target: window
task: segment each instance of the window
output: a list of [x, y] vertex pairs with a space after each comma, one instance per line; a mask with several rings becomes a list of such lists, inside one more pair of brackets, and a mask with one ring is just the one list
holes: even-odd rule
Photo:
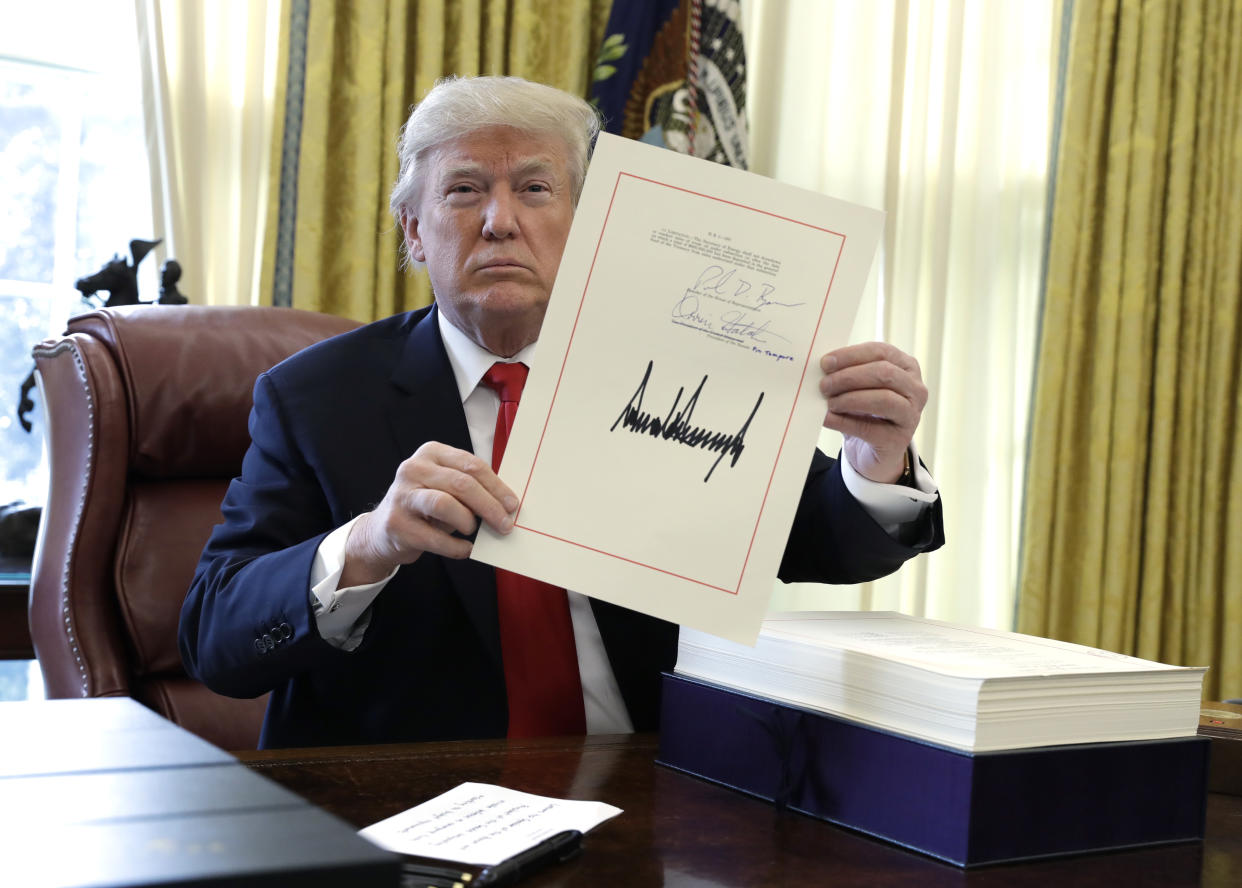
[[[34, 425], [29, 433], [20, 424], [18, 403], [21, 384], [33, 368], [30, 348], [43, 338], [62, 332], [68, 316], [91, 307], [74, 288], [74, 280], [96, 271], [115, 254], [127, 255], [129, 238], [152, 238], [149, 175], [145, 144], [133, 3], [123, 0], [10, 4], [0, 38], [0, 191], [5, 197], [0, 219], [0, 505], [19, 500], [37, 504], [44, 500], [48, 474], [42, 452], [42, 411], [37, 405], [26, 418]], [[157, 289], [154, 258], [140, 266], [140, 295], [151, 300]]]

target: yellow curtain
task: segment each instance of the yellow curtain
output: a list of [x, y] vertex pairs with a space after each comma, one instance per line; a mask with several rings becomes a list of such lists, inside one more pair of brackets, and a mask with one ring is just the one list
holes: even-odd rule
[[272, 189], [268, 157], [272, 145], [278, 83], [278, 39], [282, 17], [282, 0], [220, 0], [211, 4], [152, 0], [137, 0], [135, 7], [151, 182], [154, 229], [165, 241], [148, 263], [175, 256], [185, 272], [178, 287], [192, 302], [204, 304], [257, 304], [263, 301], [260, 286], [265, 215]]
[[1242, 695], [1242, 361], [1238, 329], [1242, 319], [1242, 59], [1242, 0], [1183, 0], [1178, 3], [1095, 0], [1074, 4], [1064, 123], [1056, 170], [1057, 179], [1028, 468], [1019, 630], [1174, 663], [1211, 666], [1204, 692], [1210, 698]]
[[[291, 163], [284, 157], [281, 191], [274, 198], [265, 252], [264, 293], [277, 288], [278, 210], [284, 202], [285, 260], [292, 254], [291, 305], [369, 321], [430, 303], [431, 296], [425, 273], [402, 272], [399, 263], [400, 235], [388, 211], [388, 193], [397, 177], [396, 137], [412, 106], [442, 75], [514, 74], [584, 95], [612, 0], [313, 0], [291, 0], [292, 36], [285, 39], [285, 58], [304, 59], [304, 80], [286, 82], [284, 98], [293, 90], [300, 91], [300, 133], [289, 139], [288, 118], [273, 159], [280, 169], [282, 152], [296, 151], [296, 184], [290, 182]], [[298, 28], [304, 26], [304, 49], [296, 43]]]

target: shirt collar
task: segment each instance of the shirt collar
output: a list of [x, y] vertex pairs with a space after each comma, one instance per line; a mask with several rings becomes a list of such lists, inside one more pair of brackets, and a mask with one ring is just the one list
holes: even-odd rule
[[440, 332], [454, 376], [460, 399], [463, 403], [474, 391], [493, 363], [511, 361], [524, 363], [527, 367], [531, 366], [536, 343], [532, 343], [521, 350], [512, 358], [506, 359], [495, 355], [478, 345], [448, 320], [444, 312], [437, 309], [436, 314]]

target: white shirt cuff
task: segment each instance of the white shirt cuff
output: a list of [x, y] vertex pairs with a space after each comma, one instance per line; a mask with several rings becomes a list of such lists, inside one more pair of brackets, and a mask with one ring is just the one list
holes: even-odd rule
[[395, 568], [386, 578], [374, 583], [339, 589], [337, 585], [344, 567], [346, 542], [357, 517], [328, 534], [317, 549], [310, 575], [310, 601], [319, 633], [325, 641], [343, 650], [352, 651], [359, 646], [370, 623], [370, 605], [395, 573]]
[[903, 485], [879, 483], [866, 478], [856, 471], [843, 451], [840, 458], [843, 481], [851, 494], [891, 537], [898, 538], [901, 526], [919, 520], [923, 514], [938, 497], [938, 485], [919, 460], [915, 446], [912, 442], [909, 447], [909, 456], [914, 472], [915, 489]]

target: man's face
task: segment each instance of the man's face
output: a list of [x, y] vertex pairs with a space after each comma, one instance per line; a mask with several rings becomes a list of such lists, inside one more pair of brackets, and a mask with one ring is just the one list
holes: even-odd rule
[[537, 338], [573, 217], [567, 146], [557, 137], [536, 138], [507, 127], [488, 127], [442, 145], [431, 153], [418, 208], [404, 217], [403, 226], [411, 257], [426, 263], [440, 311], [475, 342], [498, 355], [509, 357]]

